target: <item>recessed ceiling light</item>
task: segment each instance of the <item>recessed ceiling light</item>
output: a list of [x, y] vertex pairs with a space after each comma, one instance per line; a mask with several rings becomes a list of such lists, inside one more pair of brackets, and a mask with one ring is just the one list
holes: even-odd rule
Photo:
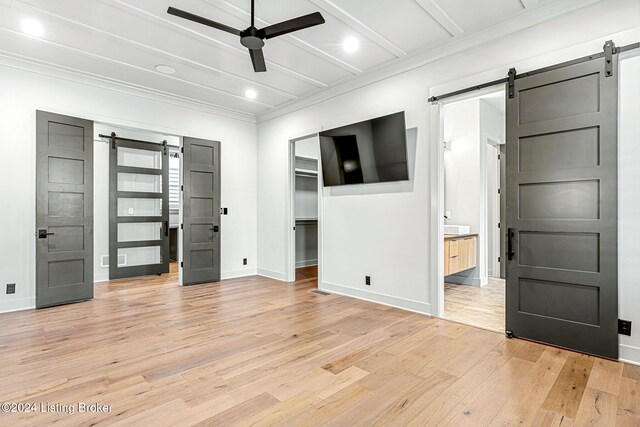
[[255, 99], [257, 96], [257, 92], [253, 89], [247, 89], [245, 92], [245, 97], [249, 99]]
[[343, 42], [343, 48], [346, 52], [351, 53], [355, 52], [358, 50], [360, 45], [359, 40], [354, 37], [347, 37]]
[[163, 64], [155, 66], [155, 69], [159, 72], [165, 74], [173, 74], [176, 72], [175, 68], [172, 67], [168, 65], [161, 65]]
[[40, 37], [44, 35], [44, 28], [39, 22], [31, 18], [27, 18], [22, 21], [21, 26], [23, 32], [28, 35], [36, 37]]

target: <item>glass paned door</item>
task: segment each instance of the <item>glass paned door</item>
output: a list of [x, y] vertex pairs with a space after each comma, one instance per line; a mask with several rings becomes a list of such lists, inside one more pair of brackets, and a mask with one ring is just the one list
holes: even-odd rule
[[118, 279], [164, 273], [169, 272], [169, 199], [168, 176], [169, 170], [168, 151], [166, 143], [162, 144], [114, 138], [112, 142], [110, 161], [110, 279]]

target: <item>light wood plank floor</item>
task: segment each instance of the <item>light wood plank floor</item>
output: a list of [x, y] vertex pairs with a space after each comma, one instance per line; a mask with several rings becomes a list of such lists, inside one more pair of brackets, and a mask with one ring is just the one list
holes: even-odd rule
[[640, 368], [515, 339], [509, 340], [497, 333], [336, 295], [324, 296], [309, 292], [317, 286], [310, 276], [292, 285], [257, 276], [183, 288], [176, 286], [176, 275], [97, 284], [95, 300], [66, 306], [0, 315], [0, 402], [39, 402], [66, 404], [101, 402], [112, 407], [109, 413], [0, 413], [0, 425], [88, 425], [101, 424], [130, 426], [229, 425], [329, 425], [333, 426], [412, 425], [496, 426], [511, 425], [558, 425], [640, 426]]
[[505, 282], [503, 279], [490, 277], [486, 286], [482, 287], [445, 283], [445, 318], [469, 325], [476, 326], [502, 333], [505, 331]]

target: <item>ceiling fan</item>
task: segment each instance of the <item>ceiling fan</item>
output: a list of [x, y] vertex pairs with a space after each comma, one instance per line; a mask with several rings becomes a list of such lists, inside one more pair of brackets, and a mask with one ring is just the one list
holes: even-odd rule
[[262, 48], [265, 44], [264, 40], [325, 23], [323, 16], [318, 12], [313, 13], [271, 25], [261, 29], [255, 28], [255, 17], [254, 6], [255, 0], [251, 0], [251, 25], [246, 29], [242, 31], [200, 16], [170, 6], [167, 11], [169, 14], [214, 28], [239, 36], [241, 44], [249, 50], [253, 66], [255, 72], [266, 72], [266, 65]]

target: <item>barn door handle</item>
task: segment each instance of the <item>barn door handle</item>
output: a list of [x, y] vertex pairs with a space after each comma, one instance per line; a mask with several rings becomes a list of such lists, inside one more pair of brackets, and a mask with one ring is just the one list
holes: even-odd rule
[[38, 236], [40, 239], [44, 239], [51, 235], [55, 235], [55, 233], [51, 232], [47, 232], [47, 230], [44, 230], [42, 229], [38, 231]]
[[514, 255], [515, 255], [515, 251], [513, 249], [513, 238], [515, 234], [513, 228], [509, 228], [507, 229], [508, 239], [508, 260], [512, 260]]
[[216, 226], [212, 226], [214, 227], [209, 229], [212, 231], [217, 232], [219, 231], [219, 226], [215, 225]]
[[170, 222], [166, 221], [164, 223], [164, 231], [165, 237], [168, 237], [169, 235], [169, 223]]

